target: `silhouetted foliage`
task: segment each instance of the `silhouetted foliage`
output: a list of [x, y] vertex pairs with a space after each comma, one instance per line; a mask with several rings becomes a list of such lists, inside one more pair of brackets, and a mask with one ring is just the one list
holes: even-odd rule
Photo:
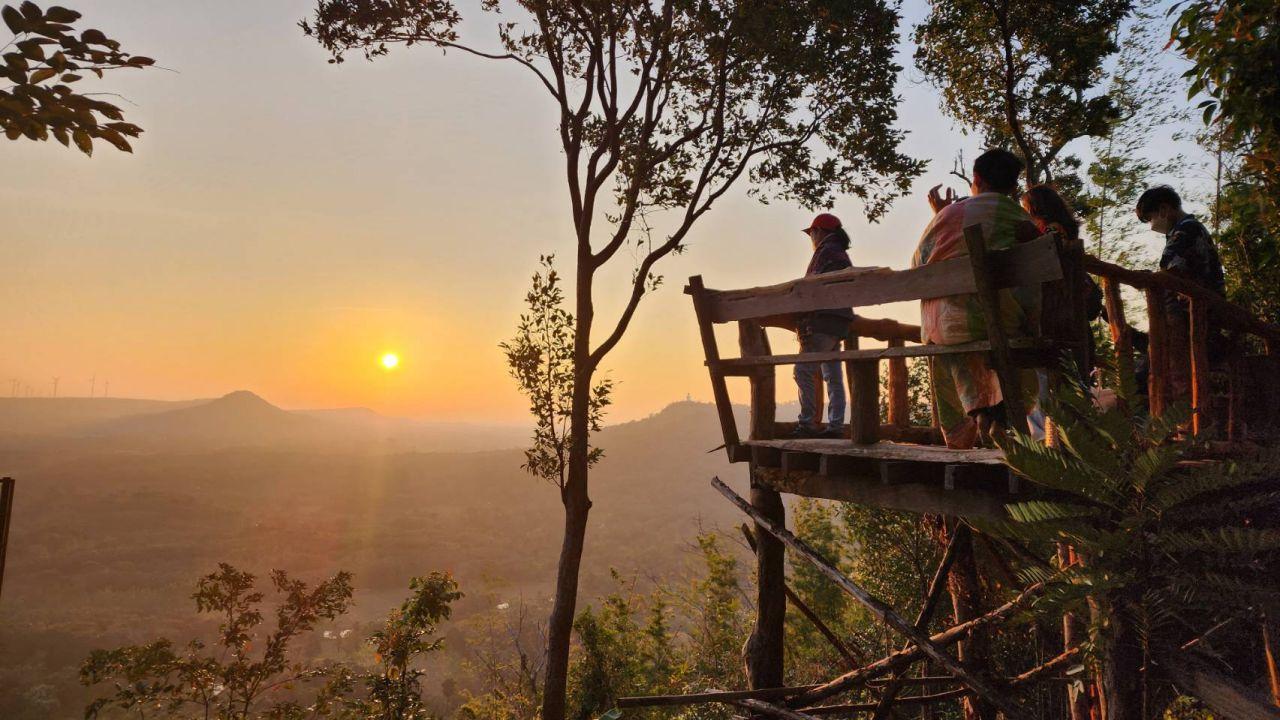
[[275, 629], [262, 633], [265, 594], [255, 589], [256, 577], [223, 563], [217, 572], [202, 577], [193, 596], [198, 611], [220, 617], [217, 639], [211, 646], [194, 639], [180, 649], [164, 638], [145, 644], [93, 651], [80, 669], [81, 682], [88, 687], [111, 683], [115, 691], [90, 703], [84, 715], [92, 719], [119, 710], [145, 717], [152, 711], [165, 718], [216, 718], [220, 720], [292, 719], [326, 717], [353, 720], [415, 720], [430, 716], [422, 703], [420, 681], [423, 671], [415, 664], [423, 655], [440, 650], [442, 640], [432, 637], [438, 623], [449, 618], [451, 604], [462, 596], [447, 572], [412, 579], [410, 597], [388, 617], [383, 627], [369, 639], [378, 664], [372, 673], [335, 663], [313, 664], [295, 658], [294, 645], [323, 621], [331, 621], [348, 612], [353, 592], [350, 573], [342, 572], [312, 587], [277, 570], [271, 573], [271, 582], [279, 601], [274, 611]]
[[1117, 26], [1133, 6], [1131, 0], [1091, 0], [1085, 3], [1066, 0], [941, 0], [930, 4], [930, 15], [915, 29], [916, 62], [928, 80], [942, 92], [941, 110], [965, 128], [979, 132], [988, 145], [1010, 148], [1026, 161], [1028, 183], [1055, 179], [1055, 168], [1079, 162], [1059, 155], [1069, 142], [1080, 137], [1106, 135], [1117, 113], [1113, 100], [1104, 93], [1093, 93], [1103, 76], [1103, 61], [1117, 50], [1115, 35]]
[[[569, 453], [572, 445], [571, 416], [575, 375], [573, 360], [575, 325], [573, 315], [564, 309], [564, 297], [559, 275], [554, 268], [554, 256], [543, 256], [540, 260], [545, 271], [534, 274], [526, 300], [529, 311], [521, 315], [515, 338], [499, 345], [506, 356], [509, 371], [530, 403], [530, 412], [535, 421], [532, 447], [526, 449], [524, 469], [536, 476], [555, 483], [562, 491], [565, 487]], [[605, 408], [610, 404], [612, 382], [606, 379], [594, 384], [590, 398], [589, 432], [598, 432]], [[593, 465], [603, 456], [603, 450], [592, 447], [588, 462]]]
[[120, 108], [95, 96], [103, 94], [78, 91], [84, 73], [92, 73], [101, 79], [107, 71], [125, 68], [144, 68], [154, 64], [152, 59], [123, 52], [119, 43], [96, 29], [87, 29], [77, 34], [71, 24], [80, 21], [81, 13], [59, 6], [43, 9], [28, 0], [17, 7], [6, 5], [0, 9], [0, 16], [14, 37], [5, 47], [13, 46], [14, 50], [3, 54], [0, 75], [12, 84], [0, 88], [0, 128], [8, 139], [48, 140], [51, 135], [66, 147], [73, 144], [86, 155], [93, 155], [93, 140], [102, 140], [125, 152], [132, 152], [128, 137], [137, 138], [143, 129], [125, 121]]

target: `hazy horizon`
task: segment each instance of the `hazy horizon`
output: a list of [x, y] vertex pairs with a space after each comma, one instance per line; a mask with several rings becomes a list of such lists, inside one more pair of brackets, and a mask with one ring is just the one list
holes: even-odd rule
[[[0, 150], [12, 171], [0, 178], [0, 210], [6, 218], [6, 259], [11, 263], [0, 297], [13, 311], [0, 315], [7, 351], [0, 360], [0, 394], [49, 393], [57, 376], [60, 395], [96, 393], [170, 400], [217, 396], [228, 388], [250, 388], [285, 408], [366, 407], [385, 414], [434, 421], [519, 423], [528, 407], [508, 375], [498, 343], [511, 335], [539, 254], [571, 251], [553, 107], [516, 67], [420, 48], [399, 48], [373, 64], [354, 57], [337, 67], [295, 25], [313, 9], [313, 0], [263, 4], [239, 0], [214, 5], [86, 0], [77, 4], [87, 27], [102, 27], [129, 51], [154, 57], [162, 68], [114, 73], [101, 86], [126, 98], [128, 118], [146, 129], [131, 156], [103, 147], [90, 159], [51, 143], [8, 142]], [[659, 265], [666, 284], [645, 300], [627, 336], [603, 366], [616, 385], [609, 422], [641, 418], [680, 398], [711, 399], [691, 310], [680, 289], [689, 275], [702, 274], [711, 288], [774, 284], [801, 274], [809, 253], [800, 228], [811, 213], [787, 204], [761, 205], [745, 197], [745, 185], [717, 204], [695, 229], [686, 252]], [[923, 192], [938, 182], [960, 187], [948, 173], [958, 150], [971, 158], [980, 141], [962, 133], [938, 113], [938, 95], [912, 66], [910, 32], [926, 5], [914, 0], [903, 5], [899, 115], [907, 154], [930, 160], [930, 167], [878, 225], [867, 225], [854, 198], [841, 197], [832, 208], [851, 230], [854, 264], [904, 267], [928, 216]], [[597, 304], [598, 334], [608, 328], [622, 297], [602, 290]], [[866, 314], [915, 321], [916, 307], [909, 304], [867, 310]], [[1168, 157], [1181, 148], [1165, 127], [1152, 147], [1152, 156]], [[482, 46], [494, 42], [490, 26], [471, 23], [462, 30]], [[622, 261], [596, 287], [617, 287], [631, 269]], [[399, 354], [399, 368], [388, 373], [378, 362], [388, 352]], [[1071, 147], [1088, 159], [1086, 142]]]

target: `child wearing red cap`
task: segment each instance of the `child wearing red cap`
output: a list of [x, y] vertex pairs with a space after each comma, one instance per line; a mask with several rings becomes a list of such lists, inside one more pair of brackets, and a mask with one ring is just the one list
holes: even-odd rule
[[[844, 437], [845, 392], [842, 365], [839, 361], [794, 365], [794, 377], [797, 385], [800, 410], [795, 437]], [[827, 212], [816, 216], [805, 232], [810, 238], [813, 250], [805, 275], [809, 276], [847, 269], [853, 266], [847, 253], [851, 241], [837, 217]], [[808, 313], [797, 319], [797, 334], [802, 352], [826, 352], [840, 349], [842, 341], [847, 338], [854, 315], [848, 307]], [[826, 429], [821, 431], [817, 428], [817, 380], [819, 373], [826, 386], [828, 415]]]

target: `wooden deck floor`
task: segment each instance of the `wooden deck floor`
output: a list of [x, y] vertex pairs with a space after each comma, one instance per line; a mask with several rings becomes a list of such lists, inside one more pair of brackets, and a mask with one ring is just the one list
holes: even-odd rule
[[743, 444], [743, 457], [751, 462], [756, 481], [779, 492], [923, 513], [1004, 518], [1005, 503], [1028, 498], [1028, 489], [1003, 464], [1001, 451], [989, 449], [953, 450], [944, 447], [882, 441], [872, 445], [856, 445], [845, 439], [782, 439], [749, 441]]
[[940, 446], [882, 441], [869, 445], [857, 445], [845, 439], [776, 439], [745, 441], [744, 446], [772, 448], [777, 450], [857, 458], [951, 464], [973, 463], [987, 465], [999, 465], [1004, 462], [1001, 450], [987, 449], [955, 450]]

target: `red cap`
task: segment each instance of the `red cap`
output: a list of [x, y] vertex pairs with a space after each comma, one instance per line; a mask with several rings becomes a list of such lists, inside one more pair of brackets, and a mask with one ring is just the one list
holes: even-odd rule
[[829, 231], [839, 229], [842, 227], [841, 221], [833, 214], [823, 213], [815, 217], [809, 227], [802, 231], [807, 232], [815, 228]]

